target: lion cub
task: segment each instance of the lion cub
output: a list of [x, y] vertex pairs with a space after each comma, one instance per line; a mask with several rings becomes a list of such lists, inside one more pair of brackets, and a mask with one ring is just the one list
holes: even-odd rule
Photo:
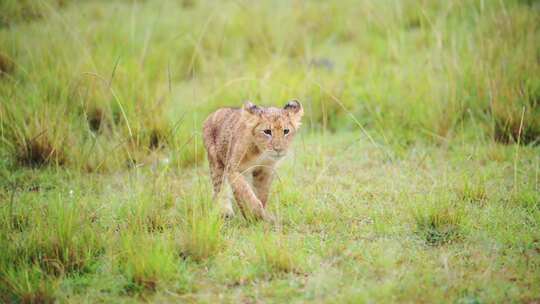
[[[209, 115], [203, 125], [203, 141], [207, 151], [214, 192], [214, 198], [220, 204], [223, 215], [229, 217], [234, 215], [232, 200], [231, 189], [243, 215], [247, 210], [257, 218], [273, 222], [273, 217], [265, 210], [275, 165], [286, 153], [300, 125], [303, 114], [303, 108], [298, 101], [294, 100], [287, 103], [283, 108], [261, 107], [247, 101], [241, 109], [231, 108], [222, 108]], [[223, 190], [230, 192], [225, 196]]]

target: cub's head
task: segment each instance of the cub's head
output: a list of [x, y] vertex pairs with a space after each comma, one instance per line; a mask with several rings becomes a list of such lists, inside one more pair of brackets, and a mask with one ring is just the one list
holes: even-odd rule
[[258, 106], [248, 101], [244, 105], [242, 109], [242, 117], [246, 125], [251, 131], [253, 141], [258, 148], [269, 157], [277, 160], [285, 155], [297, 131], [301, 124], [301, 119], [303, 115], [303, 109], [300, 103], [296, 100], [291, 100], [282, 108], [269, 107], [267, 108]]

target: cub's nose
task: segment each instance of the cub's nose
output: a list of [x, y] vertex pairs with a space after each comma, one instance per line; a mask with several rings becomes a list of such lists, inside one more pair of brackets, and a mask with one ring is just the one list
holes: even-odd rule
[[286, 153], [285, 149], [281, 148], [274, 148], [274, 152], [276, 157], [283, 157], [285, 154]]

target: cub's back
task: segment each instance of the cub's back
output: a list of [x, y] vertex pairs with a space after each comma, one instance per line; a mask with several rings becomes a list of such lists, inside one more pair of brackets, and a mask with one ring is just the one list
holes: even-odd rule
[[241, 109], [237, 108], [221, 108], [210, 114], [205, 121], [203, 125], [203, 138], [204, 144], [209, 153], [214, 153], [218, 154], [226, 153], [227, 149], [228, 143], [235, 128], [236, 123], [238, 122], [241, 115]]

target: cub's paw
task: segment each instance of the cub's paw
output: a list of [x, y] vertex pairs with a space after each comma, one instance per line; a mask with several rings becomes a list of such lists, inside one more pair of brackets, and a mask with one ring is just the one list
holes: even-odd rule
[[271, 224], [275, 224], [277, 221], [277, 219], [271, 214], [267, 212], [266, 212], [262, 215], [261, 219], [266, 222]]
[[220, 211], [221, 217], [227, 220], [234, 218], [235, 214], [234, 209], [233, 211], [232, 207], [222, 207]]

